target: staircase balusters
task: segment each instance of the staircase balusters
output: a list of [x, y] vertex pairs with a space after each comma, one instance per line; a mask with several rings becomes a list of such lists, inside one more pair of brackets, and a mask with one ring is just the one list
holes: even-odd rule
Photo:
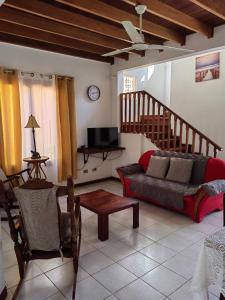
[[140, 117], [140, 103], [141, 99], [140, 101], [141, 93], [138, 93], [137, 97], [138, 95], [138, 117], [137, 115], [138, 119], [138, 128], [137, 132], [140, 133], [140, 126], [141, 122]]
[[149, 135], [150, 129], [150, 121], [149, 117], [151, 114], [150, 115], [151, 105], [151, 100], [150, 95], [147, 95], [147, 114], [146, 123], [147, 121], [146, 127], [146, 131]]
[[[213, 156], [216, 157], [218, 151], [222, 151], [222, 148], [174, 112], [168, 107], [156, 99], [148, 93], [144, 91], [138, 91], [136, 92], [120, 94], [120, 117], [121, 121], [120, 128], [120, 132], [125, 132], [142, 133], [147, 137], [161, 149], [195, 153], [197, 147], [199, 154], [204, 152], [207, 156], [211, 150]], [[196, 138], [198, 138], [198, 143], [196, 144]], [[203, 148], [203, 140], [205, 146]]]
[[203, 138], [199, 135], [199, 153], [202, 153], [202, 142]]
[[153, 143], [155, 140], [155, 124], [154, 126], [155, 122], [155, 110], [156, 112], [155, 105], [156, 104], [155, 101], [153, 99], [154, 98], [150, 98], [152, 99], [152, 105], [153, 105], [152, 110], [152, 115], [151, 124], [152, 130], [151, 134]]
[[157, 146], [159, 144], [159, 140], [160, 130], [160, 111], [161, 107], [160, 103], [157, 103], [158, 107], [158, 113], [157, 118], [158, 116], [157, 122], [158, 120], [157, 125]]
[[[177, 118], [174, 114], [174, 131], [173, 129], [174, 138], [173, 145], [174, 151], [176, 151], [177, 143]], [[170, 134], [172, 132], [169, 132], [169, 136]]]
[[145, 121], [146, 123], [145, 116], [145, 96], [146, 95], [142, 94], [142, 131], [141, 131], [143, 135], [145, 132]]
[[167, 146], [165, 146], [165, 142], [166, 136], [165, 138], [166, 131], [165, 127], [166, 123], [166, 110], [164, 106], [163, 109], [163, 117], [162, 132], [162, 141], [163, 139], [162, 146], [163, 148]]
[[196, 133], [193, 129], [192, 131], [192, 145], [191, 152], [194, 153], [195, 153], [195, 141]]
[[131, 132], [132, 132], [131, 127], [131, 105], [132, 95], [134, 94], [130, 93], [132, 94], [129, 94], [128, 98], [129, 106], [128, 115], [129, 117], [128, 122], [129, 126], [128, 129], [129, 127], [128, 131]]
[[168, 137], [167, 148], [169, 149], [171, 147], [170, 143], [170, 139], [171, 125], [171, 116], [172, 116], [171, 112], [167, 112], [168, 120], [168, 126], [167, 133]]
[[182, 152], [183, 152], [182, 146], [183, 134], [183, 122], [184, 121], [180, 120], [180, 129], [179, 144], [179, 151]]
[[209, 143], [206, 139], [206, 156], [210, 155], [209, 154]]

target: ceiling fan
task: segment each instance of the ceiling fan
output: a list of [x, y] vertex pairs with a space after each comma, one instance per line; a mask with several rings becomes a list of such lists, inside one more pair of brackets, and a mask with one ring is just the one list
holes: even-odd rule
[[142, 32], [142, 16], [146, 10], [147, 9], [147, 5], [136, 5], [135, 9], [137, 13], [140, 17], [140, 28], [138, 33], [138, 31], [132, 23], [133, 22], [127, 21], [122, 21], [123, 26], [130, 38], [133, 43], [134, 44], [129, 47], [117, 50], [101, 55], [106, 57], [109, 56], [113, 56], [124, 52], [128, 52], [134, 50], [138, 51], [153, 50], [157, 50], [162, 51], [167, 49], [184, 51], [188, 52], [192, 52], [193, 50], [188, 49], [184, 48], [173, 47], [169, 46], [153, 44], [149, 44], [145, 43], [144, 38], [144, 36]]

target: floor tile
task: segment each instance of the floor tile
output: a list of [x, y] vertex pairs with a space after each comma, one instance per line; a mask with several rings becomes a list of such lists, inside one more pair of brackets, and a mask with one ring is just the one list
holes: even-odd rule
[[40, 269], [44, 272], [50, 271], [51, 270], [68, 262], [72, 260], [71, 258], [63, 258], [63, 261], [61, 257], [58, 258], [46, 259], [39, 259], [35, 260], [35, 264], [37, 264]]
[[206, 237], [207, 236], [203, 233], [198, 231], [195, 231], [189, 228], [183, 228], [183, 229], [176, 231], [176, 234], [180, 236], [185, 239], [190, 240], [193, 242], [193, 243], [198, 241]]
[[18, 300], [43, 300], [51, 296], [55, 295], [58, 291], [57, 289], [49, 279], [44, 275], [40, 275], [40, 276], [34, 278], [30, 280], [24, 282], [20, 289], [17, 299]]
[[162, 266], [160, 266], [149, 272], [141, 278], [143, 280], [157, 290], [163, 294], [167, 296], [168, 296], [176, 290], [186, 282], [186, 280], [182, 277]]
[[135, 232], [132, 232], [132, 234], [128, 234], [120, 240], [128, 246], [139, 251], [145, 247], [154, 243], [154, 241], [142, 235]]
[[158, 243], [155, 243], [141, 250], [140, 252], [154, 260], [158, 262], [158, 263], [162, 263], [169, 259], [170, 258], [176, 255], [177, 252], [167, 247], [165, 247]]
[[137, 252], [127, 257], [120, 261], [119, 260], [119, 264], [134, 274], [138, 277], [139, 277], [150, 271], [158, 266], [158, 263], [142, 254]]
[[94, 278], [99, 282], [108, 290], [112, 293], [114, 293], [125, 286], [138, 278], [136, 276], [117, 264], [113, 264], [105, 269], [93, 275]]
[[[110, 296], [110, 292], [108, 291], [92, 277], [90, 277], [81, 281], [77, 284], [76, 295], [76, 300], [102, 300]], [[65, 295], [69, 299], [70, 294], [68, 295], [69, 294]]]
[[125, 287], [115, 294], [118, 299], [123, 300], [163, 300], [165, 297], [153, 288], [146, 283], [140, 279], [139, 279]]
[[[17, 285], [20, 279], [18, 267], [18, 265], [15, 265], [6, 269], [5, 270], [5, 279], [6, 283], [9, 288], [14, 286]], [[30, 262], [29, 262], [27, 270], [25, 276], [25, 281], [33, 278], [40, 275], [42, 273], [40, 269], [35, 263], [36, 262], [32, 261]]]
[[164, 263], [163, 265], [173, 271], [187, 279], [190, 279], [193, 275], [196, 265], [196, 261], [184, 256], [180, 254], [177, 254], [177, 255], [173, 257]]
[[208, 235], [213, 233], [219, 229], [218, 226], [215, 226], [211, 224], [202, 222], [200, 223], [194, 223], [186, 227], [203, 233], [204, 233]]
[[194, 243], [189, 239], [189, 240], [184, 238], [179, 235], [175, 233], [173, 233], [164, 238], [159, 241], [160, 244], [169, 248], [176, 251], [181, 251], [192, 244]]
[[90, 253], [89, 253], [81, 257], [79, 261], [80, 266], [87, 272], [90, 274], [93, 274], [110, 265], [113, 264], [113, 261], [108, 257], [99, 251], [95, 251]]
[[156, 223], [152, 225], [151, 226], [146, 228], [142, 230], [140, 230], [141, 233], [147, 237], [153, 240], [153, 241], [157, 241], [168, 235], [175, 230], [170, 227], [161, 223]]
[[[71, 262], [68, 263], [63, 265], [44, 274], [53, 282], [53, 284], [60, 290], [70, 290], [73, 285], [74, 279], [74, 272], [73, 263]], [[78, 282], [90, 276], [89, 274], [80, 268], [79, 268], [78, 272], [77, 281]]]
[[62, 295], [59, 291], [58, 293], [54, 295], [47, 298], [46, 300], [66, 300], [66, 299], [63, 295], [63, 293]]
[[113, 260], [116, 261], [120, 260], [129, 255], [135, 252], [136, 250], [128, 246], [124, 243], [120, 241], [115, 241], [117, 242], [112, 242], [107, 246], [104, 247], [100, 249], [100, 251], [109, 257]]
[[[172, 300], [195, 300], [197, 299], [195, 294], [191, 292], [191, 284], [189, 280], [187, 283], [186, 283], [179, 289], [169, 296], [169, 299]], [[208, 300], [210, 300], [209, 298]]]
[[179, 253], [190, 258], [190, 259], [194, 259], [197, 260], [200, 252], [201, 246], [201, 244], [197, 243], [196, 243], [192, 245], [191, 246], [186, 248], [182, 251]]
[[118, 298], [117, 298], [113, 295], [109, 296], [111, 297], [106, 298], [106, 300], [118, 300]]
[[4, 267], [5, 269], [11, 267], [15, 265], [17, 265], [17, 261], [14, 249], [10, 249], [10, 250], [3, 252], [3, 257]]

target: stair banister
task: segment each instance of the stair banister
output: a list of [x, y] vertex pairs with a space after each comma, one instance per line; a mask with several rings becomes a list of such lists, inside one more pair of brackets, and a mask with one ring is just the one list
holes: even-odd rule
[[[221, 147], [192, 125], [164, 104], [145, 91], [142, 90], [130, 93], [122, 93], [120, 96], [120, 104], [121, 132], [141, 133], [152, 140], [159, 148], [167, 150], [173, 149], [175, 151], [179, 150], [185, 152], [195, 152], [196, 144], [196, 136], [199, 135], [199, 145], [198, 152], [202, 154], [203, 148], [203, 140], [205, 143], [205, 155], [209, 155], [210, 145], [213, 146], [213, 154], [215, 158], [218, 151], [222, 151], [222, 147]], [[192, 134], [192, 138], [190, 142], [190, 131]], [[172, 120], [173, 122], [173, 130], [172, 127]], [[173, 135], [173, 138], [170, 136]], [[177, 131], [179, 127], [179, 131]]]

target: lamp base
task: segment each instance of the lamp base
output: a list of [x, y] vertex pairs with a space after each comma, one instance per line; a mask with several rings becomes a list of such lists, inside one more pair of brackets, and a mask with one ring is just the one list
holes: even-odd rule
[[33, 159], [37, 159], [41, 157], [39, 153], [35, 151], [31, 150], [32, 155], [31, 158]]

